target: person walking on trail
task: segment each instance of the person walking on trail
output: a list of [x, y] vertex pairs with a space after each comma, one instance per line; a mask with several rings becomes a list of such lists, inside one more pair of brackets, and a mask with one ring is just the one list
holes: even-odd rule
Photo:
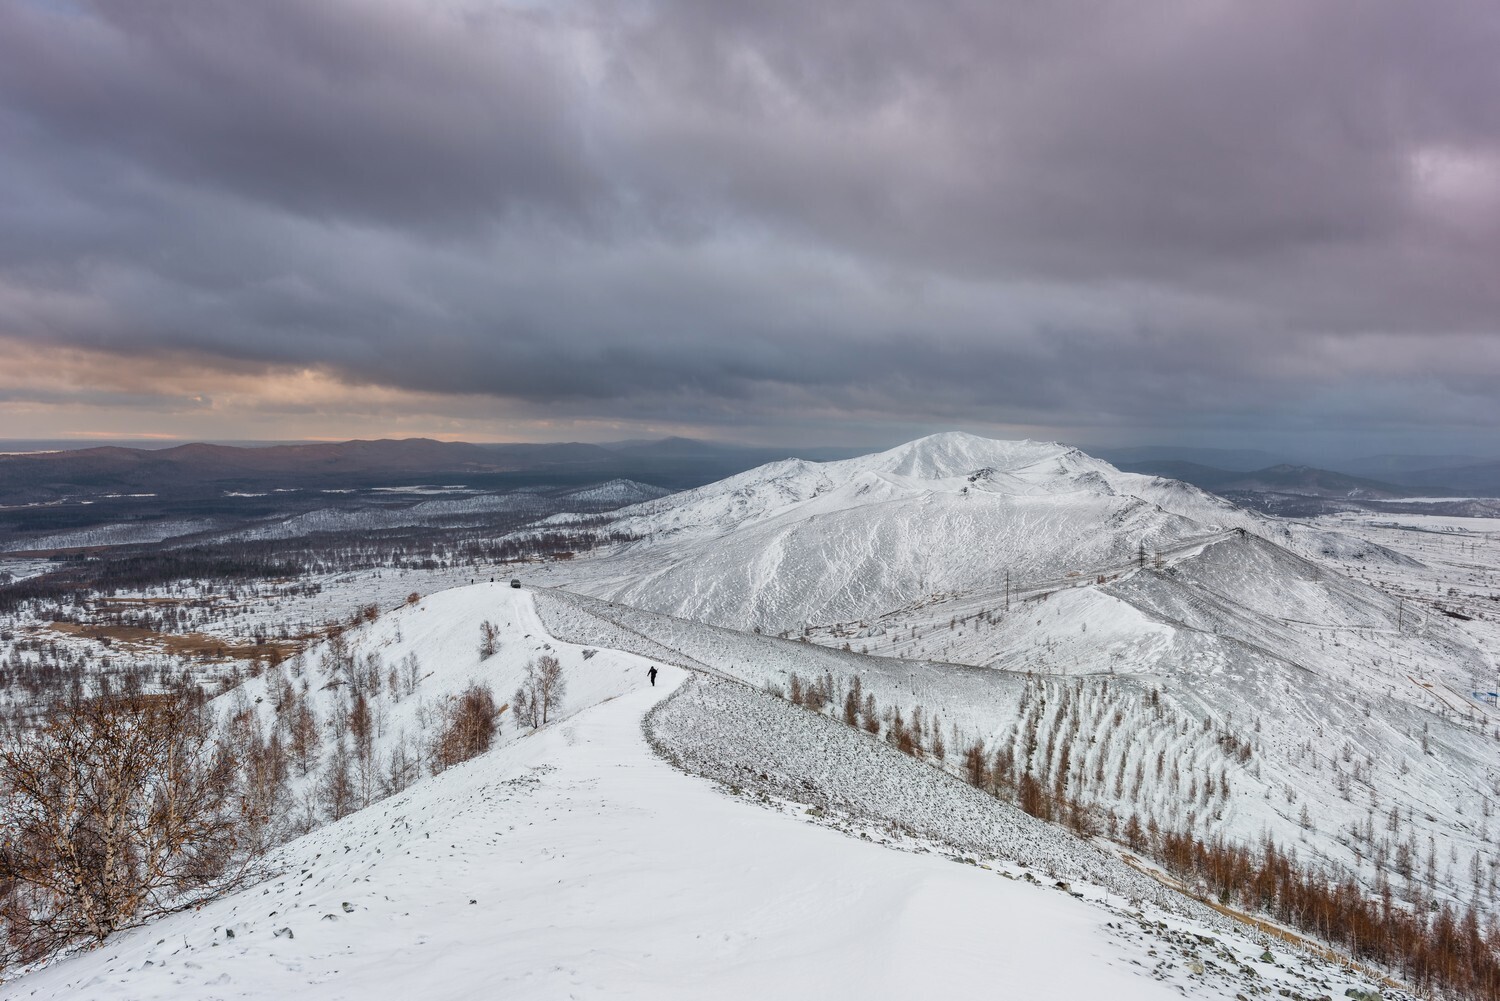
[[652, 686], [654, 687], [658, 671], [654, 665], [648, 669], [648, 677]]

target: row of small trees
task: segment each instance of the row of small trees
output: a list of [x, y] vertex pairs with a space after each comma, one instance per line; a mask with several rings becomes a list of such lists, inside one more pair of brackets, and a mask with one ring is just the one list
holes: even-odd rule
[[1377, 897], [1367, 896], [1353, 879], [1331, 880], [1321, 872], [1299, 865], [1296, 855], [1267, 840], [1259, 850], [1219, 839], [1201, 840], [1188, 833], [1150, 832], [1142, 845], [1160, 858], [1167, 870], [1187, 883], [1198, 885], [1206, 896], [1261, 912], [1341, 947], [1356, 958], [1381, 963], [1421, 990], [1435, 989], [1490, 1001], [1500, 998], [1500, 927], [1483, 928], [1473, 903], [1461, 912], [1445, 902], [1427, 917], [1396, 905], [1388, 881], [1382, 881]]
[[[1046, 782], [1031, 768], [1039, 740], [1034, 726], [1023, 726], [1020, 761], [1010, 741], [1002, 741], [992, 754], [979, 739], [965, 745], [958, 772], [969, 784], [1013, 803], [1034, 817], [1063, 824], [1083, 838], [1104, 833], [1160, 860], [1171, 874], [1225, 903], [1236, 903], [1345, 948], [1352, 956], [1385, 964], [1419, 987], [1455, 992], [1463, 996], [1500, 1001], [1500, 926], [1483, 929], [1473, 903], [1461, 913], [1446, 904], [1434, 908], [1430, 918], [1395, 905], [1388, 880], [1381, 879], [1377, 899], [1365, 895], [1354, 878], [1331, 879], [1320, 871], [1299, 865], [1295, 852], [1284, 852], [1268, 839], [1260, 851], [1215, 837], [1204, 841], [1191, 832], [1162, 831], [1153, 818], [1144, 825], [1135, 813], [1121, 825], [1114, 813], [1083, 801], [1069, 789], [1069, 745], [1064, 742], [1053, 782]], [[904, 719], [899, 708], [877, 713], [875, 699], [855, 676], [843, 694], [842, 711], [833, 713], [849, 725], [884, 738], [899, 751], [943, 765], [947, 757], [940, 724], [917, 707]], [[821, 713], [836, 705], [837, 687], [831, 673], [809, 680], [791, 674], [787, 694], [790, 701]], [[1252, 755], [1249, 743], [1214, 735], [1225, 754], [1244, 763]], [[1147, 698], [1146, 707], [1159, 710], [1160, 701], [1154, 690]]]

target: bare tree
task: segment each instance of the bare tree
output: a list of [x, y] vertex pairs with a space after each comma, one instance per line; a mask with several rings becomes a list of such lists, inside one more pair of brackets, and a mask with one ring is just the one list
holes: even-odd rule
[[360, 808], [369, 805], [375, 797], [376, 785], [376, 764], [374, 757], [375, 718], [368, 701], [362, 692], [355, 694], [353, 707], [350, 712], [350, 731], [353, 738], [353, 750], [355, 758], [356, 783]]
[[857, 674], [852, 680], [845, 697], [843, 709], [843, 722], [849, 726], [858, 727], [859, 714], [863, 698], [861, 678]]
[[330, 633], [320, 661], [320, 669], [328, 682], [336, 685], [350, 682], [356, 666], [355, 657], [341, 629], [330, 628]]
[[315, 709], [305, 693], [301, 698], [297, 698], [294, 705], [290, 706], [288, 711], [290, 752], [297, 761], [304, 777], [309, 773], [318, 756], [321, 745], [320, 728]]
[[354, 740], [354, 751], [359, 760], [367, 763], [372, 757], [375, 732], [373, 716], [368, 701], [362, 693], [358, 693], [354, 697], [352, 707], [349, 712], [349, 728]]
[[336, 821], [358, 809], [357, 791], [353, 771], [353, 763], [346, 738], [339, 736], [328, 765], [318, 780], [318, 794], [323, 812], [329, 821]]
[[497, 653], [500, 645], [499, 638], [499, 630], [495, 623], [489, 620], [485, 620], [480, 625], [480, 634], [479, 655], [481, 660], [485, 660]]
[[394, 744], [390, 749], [386, 771], [382, 784], [382, 793], [388, 796], [401, 792], [418, 778], [419, 763], [409, 749], [405, 733], [403, 731], [398, 734]]
[[409, 652], [402, 660], [401, 665], [402, 685], [405, 696], [409, 697], [414, 694], [421, 679], [421, 665], [415, 654]]
[[982, 740], [977, 740], [964, 751], [964, 768], [965, 776], [968, 782], [978, 788], [984, 788], [987, 784], [989, 776], [988, 760]]
[[559, 712], [565, 694], [566, 682], [561, 665], [557, 658], [550, 655], [543, 655], [527, 665], [526, 677], [514, 698], [515, 713], [518, 723], [533, 727], [546, 725], [550, 716]]
[[202, 708], [185, 695], [134, 697], [104, 695], [56, 706], [37, 727], [8, 733], [0, 744], [0, 966], [35, 959], [78, 939], [102, 940], [117, 929], [203, 901], [245, 875], [261, 843], [252, 833], [264, 819], [240, 811], [239, 773], [230, 750], [213, 732]]
[[488, 685], [472, 684], [451, 704], [442, 730], [434, 743], [431, 756], [431, 769], [435, 775], [451, 766], [470, 759], [489, 749], [498, 730], [498, 716], [506, 707], [496, 707], [492, 691]]

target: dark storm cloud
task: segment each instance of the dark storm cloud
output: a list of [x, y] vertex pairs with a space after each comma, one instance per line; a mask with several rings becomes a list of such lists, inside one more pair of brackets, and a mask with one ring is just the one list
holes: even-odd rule
[[136, 361], [183, 351], [232, 371], [297, 365], [342, 373], [350, 382], [521, 400], [532, 414], [743, 426], [877, 418], [1162, 427], [1184, 422], [1241, 429], [1371, 423], [1494, 426], [1500, 304], [1500, 59], [1500, 9], [1491, 3], [943, 3], [547, 4], [157, 0], [76, 5], [0, 0], [0, 337], [107, 351]]
[[582, 156], [581, 94], [555, 39], [526, 15], [503, 11], [446, 18], [423, 13], [424, 4], [330, 3], [144, 0], [88, 5], [82, 15], [62, 14], [16, 2], [3, 9], [0, 75], [9, 103], [62, 151], [73, 148], [105, 155], [115, 166], [140, 168], [172, 183], [215, 189], [320, 219], [368, 219], [421, 229], [437, 226], [469, 228], [517, 206], [553, 202], [576, 205], [599, 185]]

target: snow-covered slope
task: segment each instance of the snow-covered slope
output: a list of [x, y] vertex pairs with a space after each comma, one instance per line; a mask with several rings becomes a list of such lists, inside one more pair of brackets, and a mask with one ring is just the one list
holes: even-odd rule
[[[567, 643], [544, 632], [527, 592], [481, 585], [439, 594], [383, 618], [352, 639], [361, 650], [418, 655], [426, 666], [416, 693], [387, 708], [392, 728], [419, 698], [429, 704], [476, 679], [507, 685], [520, 661], [543, 649], [566, 661], [569, 678], [568, 716], [536, 733], [508, 730], [497, 749], [291, 842], [274, 857], [275, 876], [200, 908], [138, 928], [0, 988], [4, 998], [197, 999], [320, 997], [335, 999], [826, 997], [848, 999], [980, 996], [1000, 985], [1022, 997], [1231, 998], [1253, 984], [1338, 994], [1369, 979], [1281, 949], [1266, 963], [1260, 938], [1160, 892], [1168, 911], [1142, 901], [1153, 885], [1118, 862], [922, 766], [866, 738], [756, 693], [719, 687], [716, 703], [691, 702], [658, 723], [659, 738], [697, 759], [725, 737], [744, 750], [745, 735], [773, 724], [782, 758], [769, 766], [790, 785], [808, 780], [804, 762], [818, 761], [831, 786], [856, 794], [893, 767], [923, 772], [899, 783], [933, 816], [949, 815], [945, 797], [997, 815], [986, 828], [1024, 832], [1024, 839], [995, 839], [988, 851], [955, 853], [962, 840], [893, 834], [856, 815], [806, 809], [783, 797], [751, 803], [671, 766], [648, 747], [642, 719], [685, 680], [683, 670], [665, 665], [655, 689], [645, 679], [646, 660], [628, 653]], [[501, 653], [481, 663], [470, 643], [484, 617], [504, 624]], [[1073, 880], [1065, 891], [1036, 876], [1039, 868]], [[234, 704], [255, 706], [252, 688]]]
[[787, 460], [619, 512], [611, 527], [644, 540], [615, 553], [578, 587], [621, 602], [715, 624], [774, 632], [882, 614], [938, 594], [1004, 590], [1007, 580], [1029, 587], [1068, 576], [1113, 575], [1134, 566], [1141, 554], [1171, 556], [1240, 529], [1291, 545], [1298, 541], [1288, 525], [1246, 512], [1189, 485], [1122, 472], [1067, 445], [997, 441], [956, 433], [936, 435], [875, 455], [828, 463]]
[[[642, 540], [559, 569], [549, 578], [567, 589], [616, 602], [600, 614], [657, 636], [669, 647], [707, 646], [629, 612], [632, 606], [686, 620], [791, 637], [893, 660], [893, 674], [913, 679], [899, 697], [962, 727], [966, 738], [1019, 748], [1025, 727], [1056, 727], [1064, 690], [1084, 711], [1066, 715], [1066, 733], [1031, 764], [1049, 783], [1071, 761], [1071, 786], [1105, 809], [1254, 845], [1269, 835], [1335, 873], [1352, 872], [1373, 891], [1398, 853], [1427, 862], [1396, 885], [1397, 896], [1432, 896], [1500, 915], [1500, 868], [1492, 854], [1500, 713], [1475, 694], [1494, 690], [1495, 658], [1458, 621], [1335, 569], [1355, 564], [1401, 574], [1413, 561], [1357, 539], [1248, 513], [1184, 484], [1120, 472], [1067, 446], [939, 435], [878, 455], [828, 464], [785, 462], [620, 513], [620, 524]], [[868, 666], [829, 664], [835, 678], [886, 676]], [[989, 685], [944, 664], [991, 669]], [[742, 672], [754, 653], [740, 650], [730, 660]]]
[[[1319, 662], [1319, 671], [1296, 666], [1269, 650], [1190, 628], [1169, 628], [1133, 653], [1157, 657], [1174, 668], [1110, 673], [1107, 656], [1094, 672], [1056, 673], [1071, 648], [1038, 646], [1020, 671], [874, 656], [715, 628], [555, 590], [538, 595], [538, 611], [553, 633], [581, 642], [604, 643], [695, 669], [708, 670], [786, 691], [793, 671], [806, 681], [827, 676], [841, 692], [856, 679], [882, 710], [898, 708], [909, 717], [919, 705], [947, 742], [951, 761], [976, 739], [993, 755], [1005, 749], [1050, 789], [1065, 772], [1070, 793], [1124, 821], [1132, 814], [1170, 830], [1196, 829], [1201, 835], [1257, 846], [1268, 836], [1331, 873], [1348, 872], [1373, 889], [1384, 875], [1399, 896], [1431, 894], [1496, 912], [1494, 851], [1495, 719], [1432, 712], [1415, 699], [1397, 698], [1372, 667], [1348, 675], [1334, 656]], [[1098, 625], [1097, 591], [1080, 588], [1026, 608], [1060, 636], [1088, 636], [1102, 631], [1077, 632], [1077, 615]], [[1392, 879], [1391, 861], [1403, 845], [1413, 855], [1432, 855], [1433, 871]], [[1329, 653], [1337, 655], [1357, 639], [1354, 630], [1329, 637]], [[1040, 735], [1039, 745], [1027, 753], [1027, 733]], [[1428, 690], [1407, 680], [1407, 686], [1431, 699]], [[949, 635], [946, 617], [935, 633]]]

